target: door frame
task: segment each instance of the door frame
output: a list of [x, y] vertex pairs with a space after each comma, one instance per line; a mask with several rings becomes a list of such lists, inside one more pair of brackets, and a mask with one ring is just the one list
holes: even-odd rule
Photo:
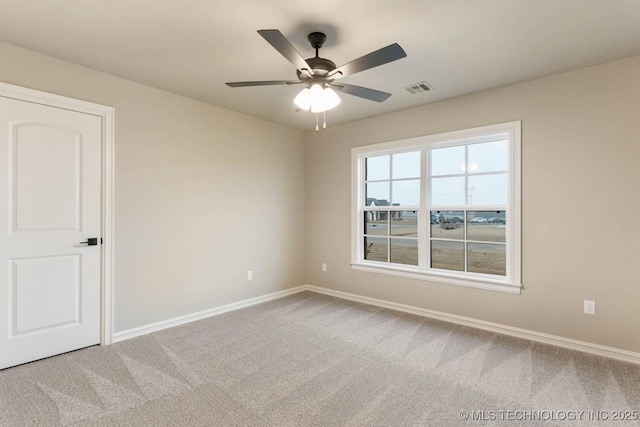
[[101, 255], [100, 289], [101, 322], [100, 345], [110, 345], [113, 341], [113, 309], [114, 289], [113, 285], [114, 257], [114, 143], [115, 131], [114, 124], [115, 108], [36, 90], [0, 82], [0, 96], [69, 110], [93, 115], [101, 118], [102, 127], [101, 160], [102, 165], [101, 182], [101, 236], [103, 240]]

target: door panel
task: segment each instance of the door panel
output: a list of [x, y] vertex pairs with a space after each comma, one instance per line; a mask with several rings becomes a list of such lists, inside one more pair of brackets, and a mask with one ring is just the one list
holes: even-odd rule
[[100, 343], [100, 247], [80, 244], [91, 237], [100, 237], [101, 175], [101, 118], [93, 115], [8, 98], [0, 97], [0, 369]]
[[81, 152], [81, 135], [76, 131], [61, 129], [48, 125], [30, 123], [26, 124], [14, 124], [9, 131], [12, 140], [11, 161], [13, 168], [13, 184], [11, 201], [14, 206], [14, 230], [41, 229], [79, 229], [80, 207]]
[[58, 327], [77, 324], [80, 320], [81, 303], [80, 296], [80, 255], [69, 255], [65, 256], [42, 257], [18, 260], [11, 260], [10, 283], [10, 337], [32, 332], [40, 332]]

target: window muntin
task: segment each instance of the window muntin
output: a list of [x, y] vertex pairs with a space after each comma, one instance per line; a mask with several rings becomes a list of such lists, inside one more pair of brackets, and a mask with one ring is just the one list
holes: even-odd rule
[[468, 204], [475, 206], [495, 206], [506, 205], [508, 202], [508, 174], [502, 173], [500, 174], [476, 175], [469, 174], [467, 191], [468, 197]]
[[478, 243], [467, 243], [467, 270], [468, 272], [502, 276], [506, 275], [506, 258], [505, 245]]
[[432, 202], [431, 204], [437, 206], [464, 206], [465, 202], [465, 180], [464, 176], [456, 176], [452, 177], [434, 177], [431, 181], [431, 190], [430, 195]]
[[[430, 161], [426, 173], [430, 191], [427, 198], [431, 216], [429, 232], [431, 269], [460, 271], [506, 277], [506, 213], [509, 208], [509, 140], [500, 139], [483, 142], [473, 142], [458, 141], [449, 146], [427, 146], [427, 153]], [[458, 207], [462, 210], [436, 210], [439, 206]], [[501, 222], [488, 223], [493, 213], [496, 218], [501, 218]], [[450, 265], [440, 259], [451, 255]], [[464, 244], [454, 244], [456, 240], [462, 240]]]
[[[435, 269], [446, 270], [450, 269], [463, 272], [487, 274], [497, 276], [506, 276], [506, 211], [470, 210], [462, 210], [458, 211], [430, 211], [431, 268]], [[461, 257], [460, 262], [456, 262], [454, 268], [449, 268], [445, 262], [437, 261], [446, 255], [444, 248], [451, 248], [453, 243], [456, 243], [456, 257]], [[458, 245], [459, 240], [464, 244]], [[449, 246], [442, 242], [449, 242]], [[439, 243], [434, 245], [434, 241]]]
[[354, 170], [361, 169], [361, 173], [354, 175], [354, 191], [361, 195], [354, 205], [354, 211], [360, 212], [359, 231], [354, 237], [353, 267], [373, 266], [377, 271], [420, 278], [413, 273], [423, 274], [425, 278], [436, 276], [445, 282], [493, 289], [497, 283], [519, 288], [520, 257], [519, 238], [519, 166], [520, 122], [494, 126], [354, 149]]
[[508, 163], [508, 139], [479, 143], [471, 143], [457, 142], [454, 146], [436, 147], [428, 148], [430, 160], [428, 170], [431, 189], [429, 196], [431, 206], [454, 206], [477, 205], [483, 206], [504, 205], [508, 203], [509, 188], [508, 183], [509, 176]]
[[420, 203], [420, 179], [403, 179], [401, 180], [394, 180], [391, 184], [391, 195], [392, 193], [391, 202], [392, 206], [418, 206]]
[[451, 147], [447, 147], [431, 150], [431, 176], [443, 176], [461, 174], [460, 166], [465, 164], [465, 150], [463, 146], [455, 146]]
[[364, 221], [365, 227], [363, 237], [364, 241], [363, 250], [363, 260], [418, 266], [419, 255], [418, 250], [418, 210], [383, 210], [367, 209], [364, 213]]
[[481, 143], [476, 143], [468, 145], [468, 159], [469, 171], [477, 173], [508, 171], [508, 139]]
[[464, 242], [445, 241], [431, 240], [431, 268], [456, 271], [464, 271], [465, 260], [464, 255]]
[[366, 160], [366, 171], [365, 173], [367, 181], [388, 180], [390, 177], [390, 156], [386, 155], [387, 156], [378, 156], [368, 157]]
[[[380, 156], [368, 156], [364, 158], [365, 174], [365, 195], [362, 205], [364, 227], [362, 236], [363, 242], [362, 259], [371, 262], [386, 263], [413, 266], [419, 266], [418, 210], [421, 198], [421, 151], [417, 151], [402, 151]], [[406, 206], [415, 208], [407, 210]]]

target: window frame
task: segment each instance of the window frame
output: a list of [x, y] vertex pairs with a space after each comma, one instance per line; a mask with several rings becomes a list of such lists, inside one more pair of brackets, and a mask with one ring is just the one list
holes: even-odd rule
[[[521, 279], [521, 120], [504, 123], [387, 142], [352, 148], [351, 268], [355, 270], [454, 285], [519, 294], [522, 288]], [[374, 261], [364, 259], [364, 243], [365, 181], [365, 158], [406, 152], [421, 151], [420, 189], [420, 206], [389, 206], [378, 210], [418, 210], [418, 266], [414, 266]], [[497, 205], [483, 206], [469, 205], [467, 199], [464, 206], [442, 206], [434, 207], [430, 206], [431, 184], [429, 165], [431, 149], [492, 141], [498, 138], [509, 139], [508, 176], [508, 203], [497, 209]], [[460, 272], [430, 268], [428, 263], [430, 255], [431, 236], [429, 219], [431, 210], [458, 210], [464, 211], [487, 210], [505, 210], [507, 226], [505, 239], [506, 273], [504, 277], [480, 273]], [[465, 172], [465, 183], [469, 174]], [[467, 218], [465, 218], [465, 231], [467, 226]], [[467, 240], [465, 235], [465, 254]]]

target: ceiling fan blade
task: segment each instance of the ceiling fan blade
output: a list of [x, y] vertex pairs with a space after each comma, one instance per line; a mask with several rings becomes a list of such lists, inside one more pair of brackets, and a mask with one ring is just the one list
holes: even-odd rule
[[289, 85], [300, 84], [304, 82], [298, 81], [247, 81], [245, 82], [227, 82], [226, 85], [233, 87], [242, 87], [255, 86], [278, 85]]
[[385, 64], [408, 56], [407, 55], [404, 50], [396, 43], [393, 44], [361, 57], [341, 66], [329, 73], [327, 77], [336, 79]]
[[306, 70], [309, 75], [314, 75], [312, 69], [283, 34], [278, 30], [258, 30], [258, 33], [280, 53], [299, 70]]
[[338, 83], [340, 84], [331, 84], [331, 86], [344, 93], [363, 98], [373, 101], [378, 102], [383, 102], [391, 96], [392, 94], [368, 88], [353, 85]]

